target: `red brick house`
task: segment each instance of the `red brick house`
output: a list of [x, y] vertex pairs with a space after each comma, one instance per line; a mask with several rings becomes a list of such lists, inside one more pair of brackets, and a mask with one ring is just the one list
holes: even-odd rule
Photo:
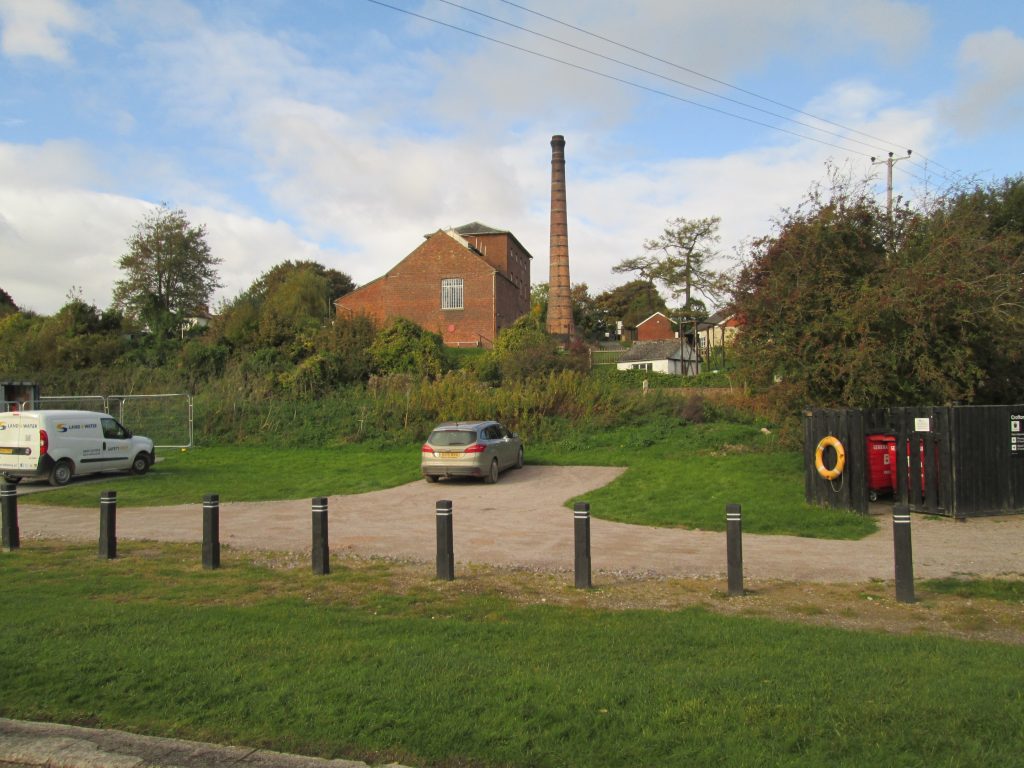
[[440, 230], [425, 237], [425, 241], [384, 275], [339, 298], [334, 302], [337, 316], [365, 314], [382, 326], [395, 316], [412, 320], [427, 330], [439, 333], [448, 346], [491, 346], [499, 331], [511, 325], [530, 309], [530, 254], [511, 233], [473, 222], [450, 230]]
[[674, 322], [661, 312], [657, 312], [637, 324], [635, 331], [636, 335], [636, 341], [658, 341], [676, 338], [677, 334]]

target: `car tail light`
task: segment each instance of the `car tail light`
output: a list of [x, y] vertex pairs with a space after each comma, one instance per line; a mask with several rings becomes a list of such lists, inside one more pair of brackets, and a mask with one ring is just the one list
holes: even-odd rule
[[475, 443], [465, 448], [463, 452], [466, 454], [470, 454], [481, 453], [485, 451], [486, 447], [482, 444], [478, 443]]
[[422, 446], [421, 451], [423, 453], [433, 453], [434, 449], [428, 444], [426, 443]]
[[39, 430], [40, 438], [40, 456], [46, 455], [48, 450], [48, 436], [45, 430]]

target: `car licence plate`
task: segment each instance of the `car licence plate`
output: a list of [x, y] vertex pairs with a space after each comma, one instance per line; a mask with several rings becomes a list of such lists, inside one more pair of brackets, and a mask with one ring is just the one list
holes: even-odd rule
[[456, 459], [460, 458], [465, 454], [459, 453], [447, 452], [443, 452], [439, 454], [440, 458], [451, 459]]

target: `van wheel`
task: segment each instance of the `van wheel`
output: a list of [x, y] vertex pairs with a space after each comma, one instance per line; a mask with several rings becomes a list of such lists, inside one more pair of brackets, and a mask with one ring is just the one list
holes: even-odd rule
[[492, 484], [497, 483], [499, 474], [498, 460], [495, 458], [492, 462], [488, 473], [485, 479], [485, 483]]
[[73, 473], [73, 467], [70, 461], [66, 459], [61, 459], [52, 468], [49, 478], [50, 485], [59, 487], [68, 484], [72, 477]]
[[141, 475], [145, 474], [148, 471], [150, 464], [148, 456], [144, 453], [139, 453], [132, 462], [131, 469], [132, 474]]

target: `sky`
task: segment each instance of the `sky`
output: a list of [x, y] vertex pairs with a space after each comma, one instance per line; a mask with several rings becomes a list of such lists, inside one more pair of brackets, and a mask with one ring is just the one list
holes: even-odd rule
[[772, 0], [519, 0], [192, 0], [0, 0], [0, 284], [21, 308], [52, 315], [73, 295], [107, 309], [129, 236], [149, 211], [163, 202], [205, 228], [223, 282], [213, 306], [233, 298], [282, 260], [310, 259], [348, 274], [358, 285], [377, 278], [417, 247], [425, 234], [475, 221], [512, 232], [532, 254], [532, 283], [548, 281], [551, 135], [565, 135], [571, 280], [597, 293], [628, 281], [611, 267], [643, 252], [644, 241], [660, 234], [669, 219], [720, 216], [719, 268], [730, 267], [751, 239], [771, 233], [782, 209], [794, 207], [834, 167], [857, 178], [869, 176], [881, 200], [885, 194], [885, 166], [870, 161], [894, 153], [894, 192], [916, 203], [964, 181], [988, 182], [1024, 173], [1024, 9], [1020, 1]]

